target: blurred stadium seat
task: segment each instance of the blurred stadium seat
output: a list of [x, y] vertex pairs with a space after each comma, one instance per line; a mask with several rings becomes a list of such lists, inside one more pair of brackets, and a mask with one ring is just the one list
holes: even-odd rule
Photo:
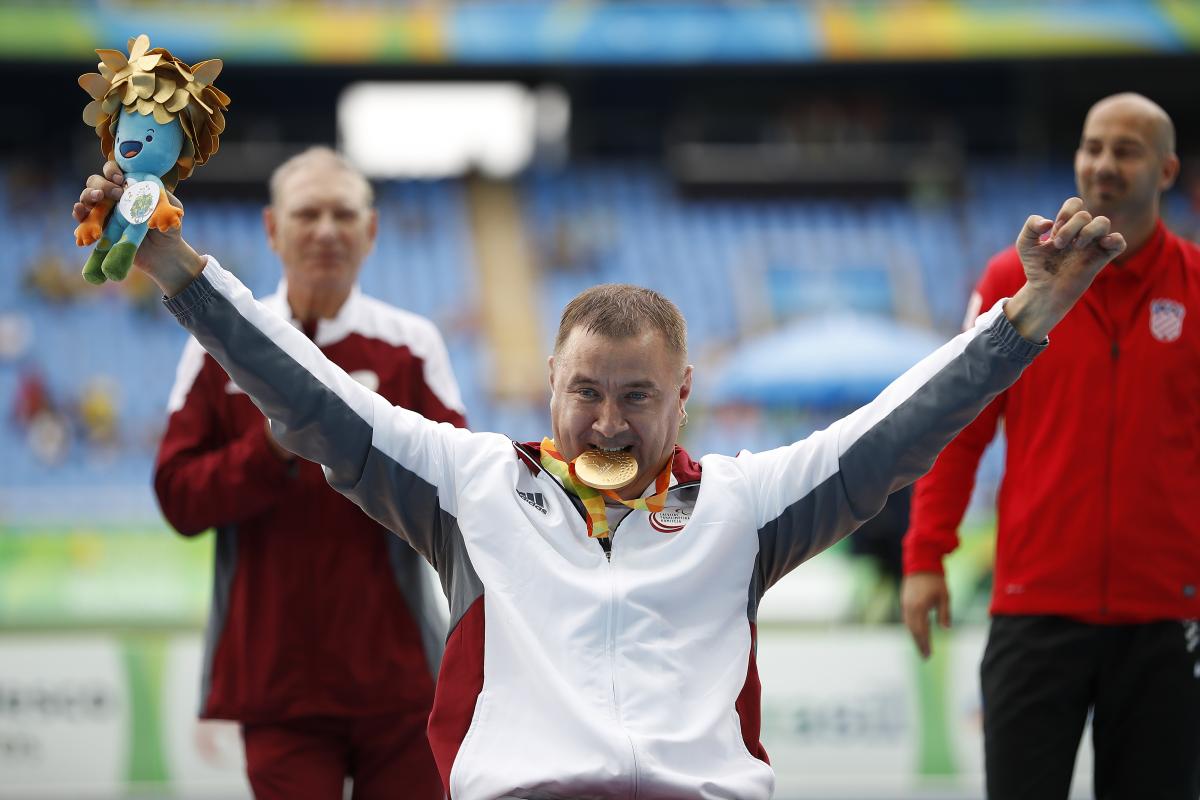
[[[679, 304], [689, 322], [693, 358], [702, 358], [787, 319], [834, 308], [913, 318], [946, 335], [958, 328], [972, 283], [988, 256], [1008, 244], [1029, 209], [1048, 211], [1073, 188], [1069, 170], [1034, 168], [1018, 163], [982, 164], [970, 169], [963, 199], [930, 205], [888, 200], [685, 198], [676, 193], [665, 171], [649, 162], [621, 161], [531, 173], [517, 182], [531, 239], [536, 243], [542, 308], [559, 309], [582, 288], [597, 282], [638, 282], [664, 292]], [[106, 375], [119, 390], [115, 398], [121, 434], [117, 445], [100, 452], [75, 435], [73, 456], [53, 465], [40, 462], [31, 452], [26, 433], [9, 423], [1, 433], [8, 457], [0, 462], [0, 485], [12, 491], [23, 487], [110, 486], [144, 487], [183, 335], [155, 305], [135, 302], [115, 287], [86, 288], [69, 301], [48, 300], [25, 285], [25, 275], [47, 258], [71, 273], [84, 256], [58, 224], [61, 210], [46, 202], [13, 210], [21, 221], [6, 237], [10, 268], [0, 283], [0, 313], [25, 315], [35, 332], [24, 355], [0, 364], [0, 395], [10, 419], [20, 367], [35, 364], [62, 405], [76, 402], [90, 380]], [[543, 409], [495, 404], [488, 391], [489, 352], [472, 324], [477, 305], [474, 259], [460, 182], [386, 182], [379, 187], [380, 237], [361, 281], [366, 291], [437, 320], [445, 329], [475, 427], [536, 438]], [[230, 199], [188, 203], [188, 236], [200, 250], [214, 252], [258, 294], [274, 291], [280, 270], [263, 234], [259, 204]], [[1170, 207], [1180, 225], [1195, 224], [1183, 199], [1173, 199]], [[913, 309], [896, 287], [906, 285], [924, 309]], [[542, 328], [547, 352], [552, 342], [553, 320], [545, 319]]]

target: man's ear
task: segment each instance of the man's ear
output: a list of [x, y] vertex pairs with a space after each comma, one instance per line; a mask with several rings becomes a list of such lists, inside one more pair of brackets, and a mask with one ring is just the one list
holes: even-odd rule
[[684, 415], [688, 414], [688, 409], [684, 409], [684, 405], [691, 396], [691, 379], [692, 369], [690, 364], [683, 368], [683, 383], [679, 385], [679, 413]]
[[1160, 176], [1159, 190], [1162, 192], [1169, 190], [1174, 184], [1180, 172], [1180, 160], [1176, 153], [1170, 153], [1164, 160]]
[[276, 245], [276, 219], [274, 215], [274, 211], [272, 205], [268, 205], [263, 208], [262, 212], [264, 229], [265, 229], [270, 247], [273, 251], [278, 252]]
[[372, 247], [374, 246], [378, 232], [379, 217], [377, 209], [373, 207], [370, 210], [370, 215], [368, 225], [368, 236]]
[[547, 360], [548, 370], [548, 380], [551, 396], [553, 396], [554, 390], [554, 378], [555, 360], [553, 355], [550, 355]]

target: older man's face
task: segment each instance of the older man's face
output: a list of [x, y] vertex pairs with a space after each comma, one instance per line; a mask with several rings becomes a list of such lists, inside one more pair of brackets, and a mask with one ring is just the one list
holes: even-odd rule
[[614, 340], [576, 327], [557, 355], [550, 358], [551, 413], [553, 434], [560, 453], [569, 461], [588, 449], [629, 450], [639, 463], [636, 481], [618, 493], [625, 499], [638, 497], [663, 468], [676, 443], [684, 406], [691, 390], [692, 367], [682, 365], [682, 356], [672, 351], [661, 333], [650, 329], [630, 338]]
[[281, 186], [274, 204], [266, 210], [265, 221], [271, 246], [281, 259], [289, 286], [302, 290], [316, 292], [347, 292], [355, 281], [363, 262], [373, 246], [377, 229], [377, 214], [368, 204], [366, 186], [353, 175], [334, 167], [317, 165], [291, 174]]

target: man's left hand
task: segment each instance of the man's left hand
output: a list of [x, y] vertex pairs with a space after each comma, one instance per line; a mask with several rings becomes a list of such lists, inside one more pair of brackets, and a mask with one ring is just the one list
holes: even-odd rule
[[1084, 208], [1081, 198], [1069, 198], [1053, 221], [1036, 215], [1028, 218], [1015, 244], [1026, 275], [1026, 285], [1006, 304], [1005, 312], [1019, 333], [1030, 341], [1042, 341], [1082, 295], [1102, 268], [1125, 249], [1125, 240], [1120, 233], [1110, 232], [1110, 221], [1104, 216], [1093, 217]]

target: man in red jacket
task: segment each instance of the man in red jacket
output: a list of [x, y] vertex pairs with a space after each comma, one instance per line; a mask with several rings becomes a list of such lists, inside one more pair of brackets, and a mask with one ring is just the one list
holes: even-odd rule
[[[355, 798], [442, 798], [441, 784], [425, 733], [444, 636], [439, 599], [427, 592], [421, 557], [328, 485], [318, 465], [297, 459], [277, 443], [261, 413], [195, 341], [188, 340], [170, 400], [170, 418], [158, 456], [154, 482], [164, 516], [185, 537], [216, 527], [216, 566], [203, 672], [201, 717], [241, 721], [249, 781], [257, 798], [341, 800], [345, 776], [353, 777]], [[263, 211], [267, 235], [283, 265], [284, 279], [277, 293], [265, 302], [308, 334], [332, 361], [391, 401], [435, 420], [464, 426], [462, 405], [442, 338], [430, 321], [361, 294], [356, 277], [374, 242], [378, 225], [369, 183], [329, 148], [312, 148], [280, 166], [271, 180], [271, 205]]]
[[[1160, 197], [1179, 173], [1172, 122], [1161, 108], [1141, 95], [1119, 94], [1097, 102], [1088, 113], [1074, 164], [1078, 188], [1090, 213], [1107, 215], [1129, 243], [1125, 254], [1107, 267], [1052, 333], [1049, 350], [942, 452], [933, 469], [916, 487], [910, 527], [904, 542], [903, 615], [923, 657], [930, 653], [930, 613], [946, 628], [951, 614], [941, 559], [958, 545], [957, 531], [971, 493], [978, 460], [1003, 417], [1007, 441], [1006, 470], [998, 501], [998, 526], [991, 629], [981, 668], [988, 796], [992, 800], [1066, 798], [1082, 731], [1092, 711], [1096, 794], [1100, 798], [1200, 798], [1200, 518], [1200, 318], [1200, 261], [1200, 249], [1168, 232], [1159, 219]], [[1019, 286], [1024, 277], [1012, 248], [992, 258], [972, 298], [968, 321]]]

